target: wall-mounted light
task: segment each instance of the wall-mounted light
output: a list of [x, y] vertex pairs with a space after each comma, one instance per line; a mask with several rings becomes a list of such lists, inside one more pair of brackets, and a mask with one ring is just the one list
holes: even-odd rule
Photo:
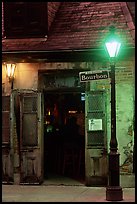
[[16, 65], [17, 64], [11, 63], [7, 63], [5, 66], [6, 74], [9, 80], [10, 83], [11, 81], [11, 89], [13, 89], [14, 73], [15, 73]]

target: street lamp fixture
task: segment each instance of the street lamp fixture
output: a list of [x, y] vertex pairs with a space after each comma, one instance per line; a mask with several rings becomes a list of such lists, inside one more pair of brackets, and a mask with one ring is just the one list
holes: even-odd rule
[[108, 164], [109, 174], [108, 185], [106, 188], [106, 200], [111, 201], [119, 201], [123, 200], [123, 192], [121, 187], [120, 186], [120, 177], [119, 158], [120, 154], [117, 152], [118, 148], [118, 144], [116, 134], [116, 111], [115, 92], [116, 94], [115, 87], [115, 61], [120, 49], [121, 44], [116, 35], [115, 34], [115, 27], [111, 26], [110, 29], [110, 33], [106, 43], [105, 44], [106, 48], [110, 58], [111, 74], [111, 132], [110, 147], [110, 151], [108, 155]]
[[5, 68], [7, 77], [8, 77], [9, 81], [11, 84], [11, 89], [13, 89], [14, 73], [15, 73], [16, 64], [11, 63], [7, 63], [9, 64], [6, 64]]

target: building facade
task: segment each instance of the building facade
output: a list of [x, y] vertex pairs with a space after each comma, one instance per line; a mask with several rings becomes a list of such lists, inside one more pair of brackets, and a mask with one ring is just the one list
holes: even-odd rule
[[[111, 108], [110, 93], [111, 81], [110, 77], [106, 79], [101, 79], [81, 82], [79, 76], [80, 72], [93, 71], [97, 73], [104, 70], [110, 72], [110, 64], [103, 47], [104, 39], [108, 31], [108, 27], [113, 24], [115, 25], [124, 45], [120, 55], [116, 63], [116, 129], [118, 144], [118, 149], [120, 153], [120, 172], [122, 185], [134, 186], [134, 128], [135, 106], [135, 90], [134, 23], [134, 7], [125, 2], [108, 2], [104, 3], [98, 2], [53, 2], [37, 3], [13, 2], [11, 3], [2, 3], [3, 12], [2, 19], [2, 58], [3, 62], [2, 67], [2, 145], [3, 183], [34, 184], [42, 184], [47, 177], [49, 173], [69, 176], [76, 179], [83, 179], [85, 185], [96, 186], [103, 186], [107, 185], [108, 179], [108, 162], [107, 155], [109, 151], [109, 143], [111, 135]], [[14, 80], [11, 85], [5, 69], [7, 63], [15, 63], [16, 65]], [[73, 130], [74, 120], [69, 129], [66, 123], [72, 119], [76, 118], [76, 125]], [[30, 9], [36, 14], [30, 15]], [[130, 180], [125, 184], [124, 182], [125, 178]], [[77, 126], [79, 127], [78, 132], [75, 131]]]

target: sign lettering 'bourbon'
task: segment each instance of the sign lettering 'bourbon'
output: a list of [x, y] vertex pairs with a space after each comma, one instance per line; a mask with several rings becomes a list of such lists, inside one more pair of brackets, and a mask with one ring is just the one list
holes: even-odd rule
[[97, 71], [99, 72], [95, 71], [97, 72], [93, 71], [88, 71], [84, 72], [80, 72], [79, 74], [80, 80], [80, 82], [86, 82], [92, 80], [106, 79], [109, 78], [109, 72], [107, 71]]

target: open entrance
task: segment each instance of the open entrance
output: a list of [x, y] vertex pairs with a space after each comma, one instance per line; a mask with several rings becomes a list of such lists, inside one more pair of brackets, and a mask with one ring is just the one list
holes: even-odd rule
[[61, 91], [61, 92], [56, 90], [51, 92], [49, 91], [44, 92], [44, 175], [45, 179], [44, 180], [48, 182], [52, 180], [61, 178], [72, 179], [81, 183], [84, 183], [85, 177], [85, 100], [84, 93], [79, 92]]

